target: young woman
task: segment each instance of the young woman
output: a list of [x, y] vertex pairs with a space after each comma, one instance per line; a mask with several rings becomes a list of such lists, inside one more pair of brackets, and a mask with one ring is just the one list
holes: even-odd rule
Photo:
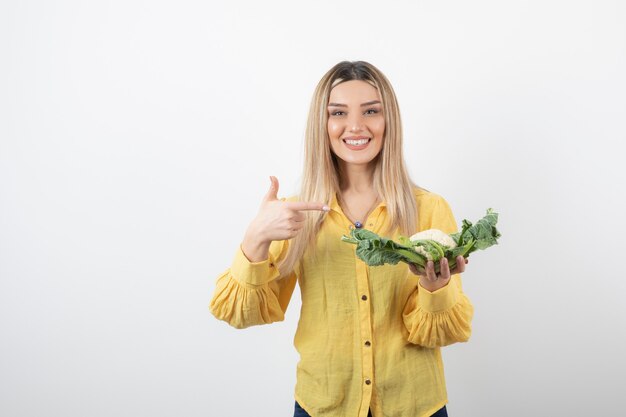
[[450, 234], [458, 229], [448, 203], [440, 196], [417, 186], [409, 178], [402, 151], [402, 133], [400, 115], [394, 91], [385, 76], [370, 63], [344, 61], [331, 68], [317, 85], [311, 105], [306, 132], [304, 170], [300, 194], [289, 198], [278, 198], [279, 181], [271, 176], [271, 186], [236, 253], [231, 267], [219, 276], [210, 306], [211, 314], [237, 328], [282, 321], [297, 281], [301, 291], [302, 306], [294, 344], [300, 356], [295, 391], [295, 416], [332, 417], [411, 417], [446, 416], [447, 396], [440, 347], [454, 343], [467, 341], [471, 333], [472, 305], [462, 290], [459, 273], [463, 272], [467, 261], [459, 257], [456, 268], [451, 272], [444, 258], [441, 263], [441, 273], [436, 275], [431, 261], [425, 271], [404, 264], [369, 267], [355, 255], [355, 246], [341, 241], [341, 237], [355, 227], [365, 227], [380, 235], [396, 239], [401, 234], [408, 236], [425, 229], [436, 228]]

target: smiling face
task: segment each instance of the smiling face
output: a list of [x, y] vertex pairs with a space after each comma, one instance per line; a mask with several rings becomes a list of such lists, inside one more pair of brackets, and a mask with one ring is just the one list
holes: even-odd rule
[[328, 105], [328, 132], [332, 152], [342, 161], [348, 164], [367, 165], [376, 158], [382, 148], [382, 144], [385, 128], [385, 121], [381, 99], [377, 89], [366, 81], [356, 80], [350, 80], [339, 84], [331, 90]]

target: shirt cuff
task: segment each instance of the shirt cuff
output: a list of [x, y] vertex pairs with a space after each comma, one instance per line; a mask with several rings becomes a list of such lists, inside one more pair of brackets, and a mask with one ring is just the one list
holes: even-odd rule
[[434, 313], [444, 311], [452, 308], [458, 301], [459, 292], [454, 280], [454, 275], [446, 286], [432, 292], [428, 291], [418, 283], [418, 305], [426, 311]]
[[266, 284], [279, 276], [279, 272], [271, 253], [269, 255], [268, 259], [258, 262], [251, 262], [245, 255], [240, 245], [239, 244], [235, 257], [231, 266], [231, 273], [234, 279], [243, 284], [254, 286], [262, 286]]

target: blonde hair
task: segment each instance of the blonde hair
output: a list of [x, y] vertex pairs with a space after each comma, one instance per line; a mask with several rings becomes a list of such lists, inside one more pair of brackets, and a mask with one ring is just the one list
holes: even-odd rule
[[[385, 121], [385, 129], [382, 149], [376, 158], [373, 185], [380, 199], [385, 201], [389, 219], [389, 229], [380, 233], [386, 235], [398, 228], [401, 233], [408, 236], [414, 233], [417, 227], [417, 209], [414, 192], [417, 187], [410, 178], [404, 162], [401, 119], [397, 100], [391, 85], [382, 72], [372, 65], [363, 61], [344, 61], [337, 64], [326, 73], [317, 85], [310, 106], [305, 137], [304, 163], [301, 186], [299, 197], [300, 201], [318, 202], [330, 202], [335, 193], [340, 194], [340, 183], [337, 157], [332, 153], [327, 129], [328, 119], [327, 107], [332, 88], [345, 81], [360, 80], [368, 82], [378, 89], [382, 102]], [[311, 250], [311, 256], [315, 256], [316, 236], [326, 215], [326, 212], [306, 211], [305, 225], [295, 237], [290, 240], [287, 254], [277, 266], [283, 278], [291, 273], [307, 250]]]

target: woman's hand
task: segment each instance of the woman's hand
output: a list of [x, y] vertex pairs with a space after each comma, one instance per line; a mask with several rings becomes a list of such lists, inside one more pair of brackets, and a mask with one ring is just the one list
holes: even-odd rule
[[272, 183], [269, 191], [264, 197], [257, 215], [247, 229], [242, 246], [245, 255], [252, 261], [266, 260], [269, 244], [273, 241], [284, 240], [294, 238], [304, 226], [306, 218], [304, 211], [310, 210], [329, 211], [328, 207], [323, 203], [289, 202], [279, 200], [277, 196], [279, 185], [277, 177], [270, 177]]
[[447, 258], [442, 258], [440, 261], [440, 273], [436, 275], [433, 261], [428, 261], [425, 269], [422, 268], [415, 264], [409, 264], [409, 268], [412, 273], [420, 276], [420, 285], [431, 293], [447, 285], [452, 275], [464, 272], [465, 270], [465, 266], [469, 260], [460, 255], [456, 258], [456, 267], [452, 270], [449, 269], [449, 264]]

